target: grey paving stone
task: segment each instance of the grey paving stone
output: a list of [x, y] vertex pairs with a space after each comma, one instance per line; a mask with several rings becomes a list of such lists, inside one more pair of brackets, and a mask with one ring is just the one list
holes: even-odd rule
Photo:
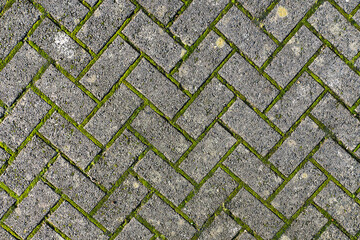
[[174, 76], [182, 85], [192, 93], [195, 93], [197, 90], [229, 53], [230, 53], [231, 49], [229, 45], [221, 38], [215, 32], [211, 31], [194, 51], [190, 56], [180, 67]]
[[63, 240], [65, 239], [60, 236], [62, 235], [60, 235], [52, 229], [46, 224], [42, 225], [39, 231], [35, 234], [33, 238], [30, 239], [34, 240]]
[[1, 227], [0, 228], [0, 237], [4, 239], [7, 239], [12, 240], [17, 238], [14, 237], [8, 232]]
[[318, 188], [326, 179], [326, 176], [317, 168], [311, 163], [307, 162], [304, 166], [285, 186], [276, 196], [272, 202], [272, 205], [285, 215], [288, 218], [290, 218]]
[[49, 221], [55, 225], [58, 228], [69, 237], [74, 240], [91, 240], [95, 239], [102, 240], [108, 239], [108, 237], [95, 225], [91, 222], [75, 208], [67, 202], [65, 202], [49, 217]]
[[0, 124], [0, 141], [4, 142], [11, 148], [16, 149], [28, 136], [33, 129], [39, 124], [41, 120], [50, 109], [51, 107], [42, 99], [31, 90], [25, 94], [12, 111]]
[[314, 206], [310, 205], [294, 220], [291, 225], [285, 232], [282, 236], [281, 240], [294, 239], [299, 239], [301, 236], [301, 239], [313, 239], [313, 237], [327, 222], [328, 221]]
[[[249, 107], [242, 101], [239, 98], [222, 117], [223, 121], [246, 141], [258, 151], [261, 155], [265, 155], [276, 143], [282, 136], [273, 129], [258, 115]], [[251, 129], [251, 131], [248, 130]]]
[[252, 195], [243, 188], [242, 188], [232, 200], [227, 204], [227, 208], [236, 216], [238, 217], [244, 222], [253, 230], [258, 234], [264, 239], [271, 239], [275, 234], [282, 226], [284, 224], [283, 221], [267, 208], [258, 200]]
[[226, 166], [251, 188], [263, 198], [265, 199], [271, 195], [279, 186], [282, 182], [282, 179], [276, 175], [273, 171], [244, 146], [245, 145], [239, 144], [236, 148], [225, 161], [223, 164]]
[[42, 219], [49, 211], [52, 206], [61, 198], [46, 185], [40, 181], [35, 186], [29, 193], [29, 194], [15, 209], [5, 221], [5, 223], [15, 231], [19, 235], [24, 238], [28, 236], [30, 233]]
[[328, 227], [327, 228], [321, 235], [319, 239], [320, 240], [334, 239], [343, 240], [348, 240], [349, 238], [334, 225], [333, 224]]
[[314, 26], [317, 31], [318, 31], [341, 52], [349, 59], [351, 59], [357, 54], [360, 49], [360, 32], [355, 29], [337, 10], [328, 2], [324, 2], [317, 10], [308, 20], [310, 24]]
[[184, 50], [181, 46], [174, 41], [168, 34], [141, 11], [136, 15], [136, 16], [126, 27], [122, 32], [136, 45], [142, 49], [146, 53], [158, 64], [166, 71], [169, 72], [180, 59]]
[[139, 215], [164, 235], [167, 239], [172, 240], [185, 239], [189, 239], [193, 236], [196, 231], [194, 227], [189, 223], [180, 215], [168, 205], [160, 199], [157, 195], [153, 195], [152, 197], [140, 211]]
[[95, 114], [86, 125], [85, 128], [90, 133], [97, 139], [102, 143], [105, 144], [112, 138], [125, 122], [134, 112], [140, 105], [142, 101], [138, 96], [131, 91], [123, 84], [122, 83], [118, 89], [115, 92]]
[[138, 0], [139, 4], [141, 5], [148, 11], [152, 14], [165, 25], [173, 18], [178, 10], [182, 7], [183, 3], [181, 0]]
[[257, 65], [261, 66], [276, 48], [276, 44], [242, 12], [238, 8], [233, 6], [224, 17], [220, 20], [216, 26], [227, 37]]
[[245, 0], [239, 0], [239, 1], [245, 9], [246, 9], [255, 17], [260, 17], [270, 5], [272, 1], [273, 0], [255, 0], [251, 1]]
[[100, 150], [100, 148], [83, 134], [69, 122], [58, 113], [54, 113], [45, 123], [38, 131], [42, 134], [64, 153], [81, 168], [85, 168], [92, 160], [95, 156]]
[[131, 166], [141, 153], [145, 150], [146, 146], [137, 139], [132, 133], [127, 130], [125, 130], [115, 141], [108, 150], [106, 150], [95, 165], [91, 169], [89, 173], [98, 182], [107, 188], [110, 189], [127, 169]]
[[336, 2], [340, 7], [344, 9], [344, 11], [348, 13], [349, 15], [351, 12], [359, 3], [357, 0], [336, 0]]
[[313, 149], [320, 141], [325, 135], [325, 134], [310, 118], [306, 117], [289, 137], [282, 144], [277, 150], [269, 159], [281, 172], [287, 176], [291, 174], [294, 169], [298, 166]]
[[155, 188], [162, 194], [176, 205], [180, 204], [190, 192], [193, 188], [189, 181], [178, 173], [170, 166], [163, 160], [152, 151], [149, 151], [141, 161], [136, 165], [134, 169], [137, 173], [151, 184]]
[[283, 132], [287, 132], [289, 129], [299, 118], [311, 105], [317, 98], [321, 93], [324, 90], [321, 85], [316, 82], [308, 73], [304, 72], [302, 75], [294, 84], [285, 94], [270, 110], [267, 114], [270, 120], [274, 122]]
[[207, 134], [190, 153], [184, 161], [180, 164], [180, 168], [184, 170], [187, 174], [195, 180], [195, 181], [200, 182], [206, 175], [220, 160], [226, 153], [235, 143], [236, 139], [231, 136], [226, 130], [217, 123], [210, 129], [210, 130]]
[[60, 189], [62, 192], [68, 196], [76, 203], [86, 211], [89, 212], [98, 202], [105, 195], [90, 179], [86, 177], [81, 173], [73, 166], [68, 162], [61, 157], [59, 157], [56, 161], [45, 174], [45, 178], [56, 187]]
[[318, 49], [323, 43], [309, 30], [303, 25], [297, 32], [289, 41], [281, 51], [277, 54], [273, 60], [266, 69], [266, 72], [274, 79], [284, 88], [303, 67], [306, 63]]
[[215, 78], [211, 80], [211, 81], [194, 101], [179, 118], [177, 122], [183, 129], [194, 137], [197, 138], [214, 119], [229, 102], [233, 98], [234, 94]]
[[255, 240], [256, 238], [254, 237], [245, 230], [245, 231], [238, 236], [235, 240]]
[[10, 154], [7, 153], [4, 149], [0, 148], [0, 169], [4, 163], [9, 159], [10, 155]]
[[38, 81], [36, 81], [35, 86], [39, 89], [72, 118], [80, 124], [87, 116], [97, 104], [88, 96], [72, 82], [68, 79], [59, 71], [52, 65], [49, 67]]
[[0, 203], [1, 201], [0, 210], [0, 218], [2, 218], [2, 217], [6, 212], [16, 201], [16, 199], [12, 198], [5, 190], [1, 189], [0, 190]]
[[96, 213], [93, 217], [101, 223], [109, 230], [113, 232], [124, 221], [126, 216], [130, 214], [140, 203], [145, 196], [150, 191], [144, 186], [136, 179], [133, 176], [129, 175], [106, 201]]
[[199, 240], [209, 240], [214, 239], [212, 240], [225, 239], [233, 239], [233, 238], [238, 232], [241, 228], [241, 226], [236, 223], [236, 222], [223, 212], [221, 212], [210, 225], [210, 226], [203, 231], [199, 238]]
[[66, 27], [69, 31], [73, 31], [75, 28], [85, 16], [88, 12], [88, 10], [84, 5], [77, 1], [73, 0], [58, 1], [54, 0], [37, 0], [35, 1], [42, 5], [41, 6], [45, 8], [45, 10], [49, 12], [54, 18]]
[[349, 190], [354, 193], [358, 188], [360, 184], [359, 173], [360, 175], [360, 163], [356, 160], [336, 143], [331, 139], [327, 139], [323, 144], [319, 150], [313, 156], [315, 160], [337, 179]]
[[30, 38], [37, 45], [43, 50], [52, 58], [57, 62], [67, 71], [75, 77], [85, 68], [92, 58], [90, 54], [64, 32], [48, 19], [46, 18], [35, 31]]
[[205, 183], [190, 201], [187, 202], [183, 210], [197, 225], [201, 226], [209, 216], [211, 216], [214, 212], [226, 199], [237, 186], [238, 184], [226, 173], [221, 169], [217, 169], [213, 176], [209, 179]]
[[140, 55], [133, 48], [120, 37], [117, 37], [102, 54], [100, 57], [80, 81], [83, 85], [99, 99], [101, 99], [109, 92], [111, 88], [120, 78], [125, 72], [128, 68], [136, 59]]
[[121, 240], [125, 239], [134, 240], [149, 240], [154, 234], [151, 233], [145, 226], [140, 223], [134, 218], [129, 222], [115, 239], [116, 240]]
[[265, 109], [277, 95], [279, 92], [276, 88], [240, 55], [236, 52], [229, 60], [221, 69], [219, 72], [222, 77], [239, 92], [246, 97], [249, 102], [250, 102], [261, 111], [265, 110]]
[[316, 203], [326, 211], [335, 219], [351, 234], [357, 233], [360, 227], [360, 206], [336, 185], [332, 182], [328, 182], [330, 183], [318, 194], [314, 200]]
[[16, 0], [12, 5], [10, 9], [6, 11], [0, 19], [0, 59], [4, 59], [16, 45], [20, 41], [26, 36], [28, 32], [31, 28], [34, 23], [38, 20], [41, 13], [28, 1], [24, 0]]
[[308, 68], [315, 73], [324, 83], [344, 100], [350, 106], [355, 103], [360, 96], [359, 90], [360, 88], [360, 77], [352, 70], [333, 52], [327, 47], [315, 60]]
[[188, 45], [192, 45], [200, 36], [210, 24], [220, 13], [224, 9], [228, 2], [225, 0], [219, 0], [215, 1], [207, 0], [194, 0], [190, 5], [180, 17], [176, 19], [175, 23], [170, 27], [171, 31], [175, 33], [175, 35], [179, 36], [184, 43]]
[[18, 51], [8, 64], [4, 67], [0, 73], [0, 95], [3, 102], [9, 106], [14, 102], [19, 95], [30, 82], [39, 70], [42, 65], [45, 64], [46, 60], [40, 56], [37, 52], [26, 43], [18, 50]]
[[113, 36], [123, 23], [132, 13], [135, 8], [133, 4], [128, 1], [124, 0], [110, 1], [112, 0], [107, 0], [102, 2], [100, 6], [96, 9], [94, 13], [85, 23], [77, 34], [77, 37], [80, 39], [94, 51], [99, 52], [108, 40]]
[[17, 194], [21, 195], [23, 192], [46, 165], [52, 157], [54, 157], [56, 153], [52, 148], [48, 146], [45, 142], [35, 135], [31, 140], [19, 154], [11, 164], [6, 170], [0, 177], [0, 181], [4, 183]]
[[296, 2], [289, 0], [281, 0], [269, 14], [264, 22], [266, 29], [272, 33], [279, 41], [283, 41], [285, 38], [296, 25], [305, 15], [311, 7], [316, 1], [315, 0], [303, 1], [296, 1]]
[[171, 82], [172, 81], [162, 74], [153, 66], [146, 60], [142, 59], [135, 69], [131, 73], [126, 80], [153, 103], [165, 114], [170, 117], [173, 118], [175, 115], [183, 106], [189, 99], [185, 94], [178, 89], [176, 85]]
[[182, 154], [190, 147], [191, 143], [176, 129], [165, 120], [161, 117], [149, 107], [147, 106], [144, 110], [140, 112], [131, 125], [144, 137], [169, 159], [173, 162], [179, 159]]
[[351, 149], [354, 149], [360, 142], [360, 122], [334, 98], [328, 93], [324, 97], [315, 108], [312, 112], [312, 114], [333, 132], [345, 145]]

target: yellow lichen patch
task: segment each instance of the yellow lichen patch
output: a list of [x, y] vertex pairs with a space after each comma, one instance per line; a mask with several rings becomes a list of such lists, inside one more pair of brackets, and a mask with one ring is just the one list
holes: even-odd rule
[[303, 173], [301, 176], [302, 179], [306, 179], [308, 177], [307, 173]]
[[225, 43], [225, 41], [221, 38], [219, 37], [216, 42], [216, 46], [220, 48], [224, 47]]
[[182, 49], [181, 52], [181, 57], [183, 57], [185, 55], [187, 51], [184, 49]]
[[282, 18], [286, 17], [288, 14], [287, 10], [283, 7], [281, 6], [280, 6], [277, 11], [278, 16]]

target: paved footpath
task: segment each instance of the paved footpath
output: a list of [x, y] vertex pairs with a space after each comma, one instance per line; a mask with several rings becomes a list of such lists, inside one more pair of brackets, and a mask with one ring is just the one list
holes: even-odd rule
[[251, 240], [255, 239], [306, 240], [311, 239], [332, 240], [359, 239], [360, 233], [360, 0], [0, 0], [0, 240], [26, 239], [39, 240], [181, 240], [185, 239], [216, 240]]

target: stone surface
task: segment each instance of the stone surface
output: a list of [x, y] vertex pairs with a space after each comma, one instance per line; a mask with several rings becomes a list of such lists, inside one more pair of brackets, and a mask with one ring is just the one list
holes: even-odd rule
[[44, 224], [40, 229], [34, 236], [32, 239], [37, 240], [42, 240], [46, 239], [51, 240], [64, 240], [59, 234], [52, 229], [46, 224]]
[[1, 203], [0, 210], [0, 218], [2, 217], [11, 206], [12, 205], [15, 203], [16, 199], [13, 198], [6, 193], [5, 190], [0, 189], [0, 200], [2, 204]]
[[331, 239], [348, 240], [349, 238], [335, 226], [332, 223], [326, 230], [326, 231], [322, 233], [319, 239], [322, 240]]
[[260, 17], [265, 11], [267, 7], [271, 4], [272, 0], [255, 0], [251, 1], [245, 0], [240, 0], [239, 2], [241, 3], [243, 7], [249, 11], [254, 17]]
[[115, 239], [116, 240], [128, 239], [135, 240], [150, 240], [153, 235], [149, 230], [135, 219], [133, 218], [129, 222]]
[[183, 4], [181, 0], [139, 0], [138, 2], [148, 11], [152, 14], [165, 25], [171, 20], [179, 9], [180, 9]]

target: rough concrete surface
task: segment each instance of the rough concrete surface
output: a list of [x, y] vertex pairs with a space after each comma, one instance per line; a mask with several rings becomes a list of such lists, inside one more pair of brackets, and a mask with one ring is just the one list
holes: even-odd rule
[[360, 239], [360, 0], [0, 0], [0, 240], [188, 240], [308, 240], [312, 239], [331, 240]]

